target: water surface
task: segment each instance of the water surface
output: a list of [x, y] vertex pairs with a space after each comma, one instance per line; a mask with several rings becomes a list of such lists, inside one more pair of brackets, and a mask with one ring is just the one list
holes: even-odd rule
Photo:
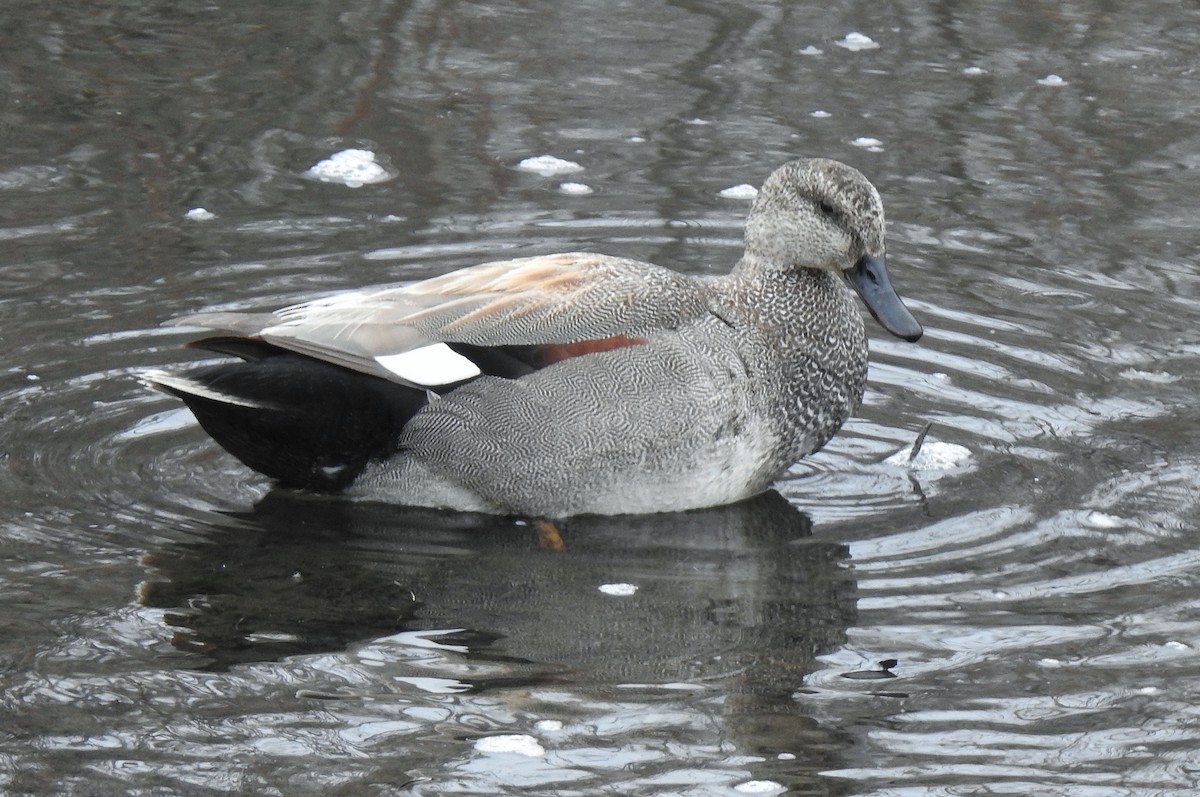
[[[354, 3], [306, 8], [185, 1], [86, 8], [10, 2], [0, 68], [9, 99], [0, 110], [0, 315], [6, 355], [0, 375], [0, 596], [0, 789], [15, 794], [431, 794], [1190, 795], [1197, 789], [1200, 616], [1196, 530], [1200, 435], [1195, 424], [1200, 317], [1194, 169], [1200, 165], [1196, 9], [1176, 4], [818, 4], [803, 2]], [[137, 385], [136, 371], [196, 361], [162, 319], [203, 309], [264, 309], [338, 289], [423, 277], [489, 259], [584, 249], [649, 260], [693, 273], [720, 273], [737, 257], [746, 202], [719, 195], [801, 154], [840, 158], [867, 172], [886, 200], [892, 277], [928, 330], [915, 347], [873, 331], [871, 380], [864, 409], [823, 452], [797, 465], [775, 492], [738, 506], [678, 515], [569, 521], [554, 551], [527, 525], [309, 498], [277, 491], [216, 448], [176, 404]], [[373, 151], [391, 179], [354, 188], [305, 176], [311, 165], [349, 147]], [[933, 421], [930, 441], [966, 446], [972, 457], [954, 468], [921, 470], [883, 462]], [[549, 177], [516, 168], [538, 154], [570, 160], [583, 170]]]

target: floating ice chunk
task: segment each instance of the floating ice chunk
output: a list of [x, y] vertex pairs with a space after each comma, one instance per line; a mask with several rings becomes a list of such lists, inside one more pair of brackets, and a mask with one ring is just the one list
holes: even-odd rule
[[747, 184], [740, 184], [727, 187], [718, 192], [718, 196], [729, 199], [753, 200], [757, 195], [758, 191], [754, 186]]
[[964, 75], [974, 76], [986, 74], [985, 70], [980, 67], [976, 66], [970, 66], [963, 69], [962, 72]]
[[540, 720], [535, 725], [535, 729], [544, 733], [554, 733], [562, 731], [564, 726], [562, 722], [558, 720]]
[[810, 116], [816, 118], [829, 118], [833, 115], [827, 111], [821, 110], [815, 110], [810, 113]]
[[813, 56], [822, 55], [824, 51], [810, 44], [798, 51], [800, 55]]
[[971, 458], [971, 452], [968, 448], [956, 444], [937, 441], [927, 441], [922, 443], [915, 458], [911, 457], [911, 449], [905, 448], [888, 457], [884, 463], [889, 465], [923, 471], [948, 470], [962, 466]]
[[609, 583], [600, 585], [597, 589], [601, 592], [608, 595], [625, 597], [634, 595], [638, 589], [637, 585], [626, 583]]
[[1166, 384], [1179, 381], [1180, 377], [1176, 375], [1160, 372], [1154, 372], [1130, 368], [1121, 372], [1120, 376], [1126, 379], [1135, 380], [1133, 379], [1160, 384]]
[[533, 157], [525, 158], [518, 163], [516, 168], [523, 171], [531, 172], [547, 177], [561, 174], [574, 173], [583, 171], [583, 167], [578, 163], [548, 155], [540, 155]]
[[215, 214], [202, 207], [197, 207], [189, 210], [184, 214], [184, 218], [194, 221], [208, 221], [217, 218]]
[[523, 734], [509, 734], [484, 737], [477, 739], [474, 746], [477, 751], [484, 753], [508, 753], [534, 757], [545, 755], [545, 750], [534, 737]]
[[858, 32], [850, 32], [841, 40], [835, 42], [836, 45], [855, 52], [864, 50], [875, 49], [881, 46], [868, 36]]
[[734, 787], [734, 791], [745, 794], [775, 794], [785, 791], [785, 787], [781, 784], [777, 782], [768, 780], [755, 780], [742, 783]]
[[1050, 74], [1045, 77], [1037, 80], [1037, 84], [1045, 86], [1054, 86], [1054, 87], [1067, 85], [1067, 81], [1056, 74]]
[[1117, 528], [1123, 525], [1124, 521], [1120, 517], [1097, 511], [1092, 511], [1087, 513], [1084, 519], [1085, 524], [1094, 528], [1101, 528], [1106, 529]]
[[321, 182], [340, 183], [349, 187], [356, 188], [366, 184], [382, 182], [391, 178], [390, 173], [377, 161], [374, 153], [368, 150], [358, 149], [346, 149], [333, 154], [328, 158], [315, 164], [307, 170], [306, 175]]
[[594, 193], [594, 189], [587, 184], [575, 182], [565, 182], [559, 185], [559, 189], [562, 193], [570, 195], [586, 195]]

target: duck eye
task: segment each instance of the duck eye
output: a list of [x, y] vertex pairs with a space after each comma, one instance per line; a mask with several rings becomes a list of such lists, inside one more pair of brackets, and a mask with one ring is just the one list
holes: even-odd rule
[[818, 207], [822, 214], [828, 216], [832, 216], [835, 212], [834, 206], [827, 200], [822, 200], [818, 202]]

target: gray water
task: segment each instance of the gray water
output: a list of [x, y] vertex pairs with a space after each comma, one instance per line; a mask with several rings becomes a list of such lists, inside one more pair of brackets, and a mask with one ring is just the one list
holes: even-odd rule
[[[0, 380], [0, 790], [12, 795], [497, 795], [1192, 795], [1200, 778], [1200, 603], [1198, 369], [1200, 346], [1196, 170], [1200, 163], [1200, 12], [1193, 3], [741, 2], [262, 2], [11, 3], [0, 36], [0, 336], [5, 352]], [[682, 515], [569, 521], [554, 551], [528, 526], [305, 498], [276, 490], [215, 447], [175, 403], [138, 386], [136, 371], [196, 361], [162, 319], [207, 308], [266, 309], [331, 290], [424, 277], [483, 260], [579, 249], [636, 257], [695, 273], [719, 273], [735, 260], [747, 202], [718, 194], [801, 154], [840, 158], [865, 171], [885, 197], [892, 277], [928, 330], [915, 347], [874, 332], [867, 404], [825, 451], [797, 465], [775, 492], [743, 505]], [[374, 151], [391, 179], [358, 187], [309, 179], [308, 167], [347, 147]], [[933, 422], [929, 442], [966, 447], [969, 460], [919, 470], [881, 462]], [[538, 154], [573, 160], [583, 171], [547, 178], [515, 167]], [[877, 48], [848, 50], [848, 33], [868, 35]]]

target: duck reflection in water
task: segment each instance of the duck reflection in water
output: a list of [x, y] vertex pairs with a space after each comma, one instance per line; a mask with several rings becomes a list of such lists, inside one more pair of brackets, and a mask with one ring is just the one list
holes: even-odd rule
[[[166, 547], [145, 556], [148, 576], [139, 593], [145, 605], [163, 608], [185, 667], [220, 670], [239, 664], [307, 654], [342, 652], [352, 661], [367, 648], [385, 652], [390, 665], [422, 676], [443, 675], [471, 692], [540, 684], [574, 684], [575, 688], [686, 683], [726, 693], [726, 720], [767, 731], [779, 724], [812, 723], [798, 711], [794, 695], [820, 654], [840, 646], [855, 617], [854, 584], [844, 566], [846, 547], [811, 539], [809, 519], [774, 491], [727, 507], [645, 517], [578, 517], [559, 523], [563, 550], [547, 550], [532, 527], [485, 516], [448, 514], [347, 501], [314, 500], [279, 490], [202, 541]], [[631, 595], [609, 587], [631, 584]], [[431, 649], [443, 658], [431, 665]]]
[[[175, 646], [190, 653], [189, 667], [224, 669], [236, 663], [342, 649], [355, 642], [403, 632], [454, 629], [470, 657], [502, 659], [548, 677], [579, 677], [588, 681], [655, 681], [711, 677], [736, 668], [728, 658], [790, 651], [782, 658], [795, 661], [836, 646], [854, 613], [853, 584], [839, 564], [847, 557], [845, 546], [811, 540], [809, 519], [774, 491], [726, 507], [650, 516], [583, 516], [557, 522], [562, 550], [550, 550], [534, 527], [488, 516], [444, 513], [353, 501], [323, 500], [276, 490], [247, 513], [230, 516], [230, 527], [218, 527], [203, 541], [167, 547], [146, 555], [149, 576], [140, 593], [144, 604], [168, 610], [167, 621], [178, 628]], [[637, 590], [627, 601], [602, 586], [629, 583]]]

